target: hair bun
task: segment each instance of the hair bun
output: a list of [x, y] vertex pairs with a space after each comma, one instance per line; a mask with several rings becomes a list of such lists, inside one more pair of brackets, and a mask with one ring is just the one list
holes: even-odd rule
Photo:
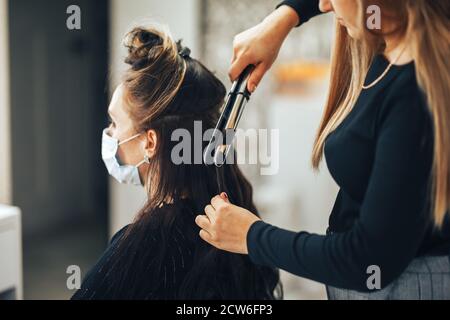
[[143, 68], [155, 60], [167, 49], [165, 45], [165, 40], [158, 32], [141, 28], [135, 28], [128, 33], [125, 39], [125, 45], [128, 49], [128, 55], [125, 60], [125, 63], [131, 65], [133, 70], [138, 70]]
[[136, 34], [137, 40], [138, 38], [141, 44], [142, 42], [142, 46], [149, 47], [157, 46], [162, 44], [162, 38], [156, 34], [151, 32], [147, 30], [140, 29]]

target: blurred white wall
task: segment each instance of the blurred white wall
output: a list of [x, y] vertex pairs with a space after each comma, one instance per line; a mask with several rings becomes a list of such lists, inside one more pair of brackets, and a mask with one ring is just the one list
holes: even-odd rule
[[9, 81], [9, 48], [8, 35], [7, 0], [0, 0], [0, 84], [0, 203], [6, 204], [10, 204], [12, 200], [11, 189], [11, 174], [10, 129], [10, 104]]
[[[111, 93], [119, 83], [122, 71], [127, 67], [123, 62], [126, 52], [122, 44], [123, 36], [134, 26], [138, 24], [144, 24], [147, 22], [156, 22], [166, 24], [169, 28], [172, 34], [175, 39], [183, 38], [183, 44], [189, 47], [192, 51], [193, 56], [198, 55], [199, 45], [200, 19], [199, 0], [168, 0], [164, 1], [150, 0], [135, 0], [131, 1], [117, 0], [111, 0], [110, 24], [110, 39]], [[110, 232], [113, 233], [124, 225], [130, 223], [135, 213], [143, 206], [145, 199], [145, 194], [143, 188], [139, 188], [127, 185], [121, 185], [112, 179], [110, 179]]]

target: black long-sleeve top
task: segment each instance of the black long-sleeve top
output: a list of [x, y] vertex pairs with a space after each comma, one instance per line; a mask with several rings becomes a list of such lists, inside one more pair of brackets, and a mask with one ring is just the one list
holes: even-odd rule
[[[400, 275], [414, 258], [423, 255], [450, 255], [450, 223], [448, 215], [441, 231], [433, 226], [430, 210], [430, 185], [433, 154], [433, 126], [425, 97], [417, 83], [414, 62], [401, 66], [394, 66], [376, 86], [362, 92], [349, 115], [327, 138], [324, 151], [329, 170], [340, 189], [329, 219], [328, 235], [321, 235], [283, 230], [261, 221], [252, 224], [247, 237], [249, 254], [253, 262], [264, 265], [278, 267], [294, 274], [336, 287], [367, 291], [368, 267], [372, 265], [380, 266], [382, 287], [384, 287]], [[302, 24], [319, 13], [317, 0], [290, 0], [282, 3], [293, 7], [299, 15]], [[381, 54], [374, 59], [367, 76], [366, 84], [371, 83], [381, 75], [389, 63]]]

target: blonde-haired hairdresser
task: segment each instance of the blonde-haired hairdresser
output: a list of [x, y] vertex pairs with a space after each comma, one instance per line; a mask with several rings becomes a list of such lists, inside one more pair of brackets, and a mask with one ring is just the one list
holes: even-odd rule
[[[450, 198], [450, 0], [286, 0], [261, 23], [235, 37], [233, 60], [229, 77], [234, 80], [249, 63], [257, 66], [249, 82], [249, 89], [254, 91], [267, 70], [271, 67], [285, 38], [293, 28], [324, 12], [333, 12], [336, 17], [336, 34], [332, 62], [330, 88], [328, 98], [312, 152], [312, 166], [317, 169], [322, 158], [326, 157], [328, 167], [340, 190], [331, 214], [326, 235], [287, 231], [265, 223], [249, 211], [233, 205], [224, 194], [215, 197], [196, 220], [201, 229], [200, 236], [215, 247], [232, 252], [247, 254], [257, 264], [279, 267], [292, 273], [326, 284], [330, 299], [450, 299], [450, 223], [448, 213]], [[368, 29], [366, 21], [373, 14], [372, 8], [379, 8], [381, 13], [381, 29]]]

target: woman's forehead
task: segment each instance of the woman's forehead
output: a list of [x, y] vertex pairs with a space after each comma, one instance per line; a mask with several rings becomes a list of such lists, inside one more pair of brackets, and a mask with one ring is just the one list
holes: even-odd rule
[[108, 111], [112, 117], [120, 117], [126, 115], [125, 109], [124, 106], [125, 101], [124, 96], [124, 87], [121, 83], [115, 90], [112, 97], [111, 102], [109, 106]]

